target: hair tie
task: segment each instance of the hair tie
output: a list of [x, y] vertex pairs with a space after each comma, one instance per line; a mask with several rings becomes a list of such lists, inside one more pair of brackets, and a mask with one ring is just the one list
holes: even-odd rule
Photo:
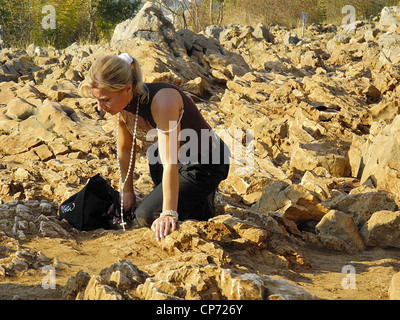
[[133, 58], [127, 53], [123, 53], [119, 55], [119, 59], [120, 58], [124, 61], [130, 66], [132, 64], [133, 60]]

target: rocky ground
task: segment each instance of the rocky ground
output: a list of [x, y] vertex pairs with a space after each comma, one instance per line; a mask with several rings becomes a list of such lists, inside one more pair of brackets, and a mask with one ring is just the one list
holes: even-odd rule
[[[395, 20], [397, 8], [384, 8], [380, 17], [370, 21], [359, 21], [343, 27], [311, 25], [302, 40], [293, 32], [280, 27], [250, 26], [209, 27], [199, 35], [186, 30], [177, 30], [154, 8], [145, 6], [136, 18], [118, 26], [110, 44], [84, 45], [74, 44], [64, 50], [31, 46], [24, 49], [2, 49], [0, 57], [0, 299], [347, 299], [400, 299], [400, 224], [399, 195], [400, 185], [399, 140], [400, 21]], [[178, 85], [191, 95], [208, 121], [233, 147], [238, 144], [249, 154], [235, 152], [229, 177], [220, 186], [216, 201], [219, 215], [207, 222], [185, 221], [169, 236], [157, 243], [151, 230], [133, 226], [127, 230], [99, 230], [80, 232], [57, 218], [58, 205], [83, 187], [89, 178], [100, 172], [116, 189], [118, 181], [113, 124], [108, 116], [95, 110], [95, 101], [80, 97], [77, 88], [91, 64], [100, 55], [127, 52], [141, 61], [146, 81], [166, 81]], [[152, 188], [145, 155], [146, 145], [140, 145], [136, 168], [135, 188], [139, 202]]]

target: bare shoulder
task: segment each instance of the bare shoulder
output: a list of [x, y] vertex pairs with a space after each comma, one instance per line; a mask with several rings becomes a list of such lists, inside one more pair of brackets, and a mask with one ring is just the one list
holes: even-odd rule
[[176, 89], [172, 88], [166, 88], [159, 90], [155, 96], [154, 97], [152, 103], [152, 109], [155, 108], [165, 108], [177, 106], [181, 107], [182, 103], [183, 105], [183, 100], [180, 94]]
[[157, 92], [152, 101], [151, 109], [154, 120], [159, 128], [168, 127], [169, 121], [176, 121], [178, 120], [183, 103], [183, 100], [180, 94], [176, 89], [172, 88], [164, 88]]

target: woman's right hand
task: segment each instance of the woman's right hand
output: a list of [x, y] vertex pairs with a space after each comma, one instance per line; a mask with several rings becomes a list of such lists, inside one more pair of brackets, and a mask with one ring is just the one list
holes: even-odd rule
[[[123, 206], [124, 212], [130, 211], [129, 212], [132, 217], [134, 216], [134, 214], [136, 203], [136, 199], [135, 195], [133, 191], [124, 191], [123, 196]], [[121, 196], [119, 200], [121, 201]]]
[[[125, 212], [129, 211], [129, 213], [133, 218], [135, 209], [136, 203], [136, 199], [135, 195], [133, 191], [125, 191], [123, 194], [123, 200], [124, 212]], [[114, 210], [114, 204], [112, 204], [108, 211], [108, 214], [112, 214], [112, 213]], [[119, 196], [119, 205], [121, 202], [121, 196]]]

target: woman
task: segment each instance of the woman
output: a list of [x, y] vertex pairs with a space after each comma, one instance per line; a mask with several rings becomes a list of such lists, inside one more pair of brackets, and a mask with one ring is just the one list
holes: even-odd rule
[[[121, 210], [128, 211], [135, 215], [141, 225], [151, 227], [155, 234], [157, 240], [168, 235], [171, 230], [175, 230], [177, 220], [193, 219], [206, 220], [214, 215], [213, 197], [218, 184], [227, 177], [229, 169], [229, 149], [213, 132], [192, 100], [178, 87], [165, 83], [144, 83], [140, 66], [137, 60], [125, 53], [119, 56], [107, 55], [96, 60], [90, 69], [85, 80], [79, 87], [83, 96], [92, 96], [98, 101], [98, 111], [105, 111], [115, 116], [117, 140], [117, 149], [119, 165]], [[133, 169], [135, 164], [136, 140], [149, 141], [159, 140], [147, 150], [151, 177], [156, 187], [142, 202], [137, 208], [133, 186]]]

